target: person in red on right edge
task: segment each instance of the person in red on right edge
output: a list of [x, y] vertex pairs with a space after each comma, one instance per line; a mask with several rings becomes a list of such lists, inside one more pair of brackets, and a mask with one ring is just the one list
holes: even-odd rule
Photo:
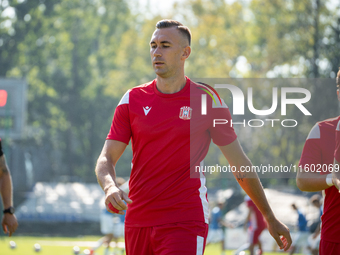
[[[334, 168], [332, 174], [332, 182], [337, 190], [337, 198], [336, 200], [339, 205], [340, 196], [339, 192], [340, 188], [340, 174], [339, 172], [340, 166], [340, 117], [339, 115], [336, 130], [336, 137], [335, 141], [336, 143], [334, 155]], [[338, 241], [333, 243], [329, 242], [321, 242], [324, 246], [325, 253], [319, 253], [322, 254], [340, 254], [340, 240], [339, 236], [340, 230], [340, 224], [337, 224], [337, 228], [338, 232], [333, 234], [337, 235], [335, 237]], [[339, 223], [340, 222], [339, 215], [340, 211], [340, 207], [335, 207], [334, 205], [333, 209], [335, 216], [336, 217], [338, 221], [336, 222]], [[340, 87], [340, 69], [337, 75], [337, 83], [338, 87]], [[338, 96], [339, 94], [339, 88], [338, 90]]]
[[[339, 215], [340, 211], [340, 195], [338, 189], [340, 185], [336, 187], [332, 173], [332, 166], [334, 159], [334, 150], [336, 146], [335, 143], [336, 129], [339, 130], [338, 118], [334, 118], [319, 122], [313, 127], [308, 136], [300, 160], [300, 169], [297, 174], [297, 185], [301, 191], [314, 192], [325, 190], [324, 209], [321, 219], [322, 223], [321, 232], [321, 238], [319, 252], [320, 255], [325, 255], [340, 254], [340, 219]], [[319, 173], [315, 172], [315, 168], [320, 164], [321, 167], [328, 167], [328, 172], [324, 173]], [[340, 70], [337, 75], [336, 83], [338, 88], [337, 93], [339, 101], [340, 99], [339, 93], [340, 79]], [[340, 133], [338, 136], [340, 140]]]

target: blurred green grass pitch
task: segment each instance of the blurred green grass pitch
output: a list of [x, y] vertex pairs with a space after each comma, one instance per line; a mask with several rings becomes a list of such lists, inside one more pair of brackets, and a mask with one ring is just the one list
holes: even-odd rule
[[[35, 255], [39, 254], [44, 255], [73, 255], [73, 248], [77, 244], [68, 246], [49, 245], [45, 245], [44, 242], [58, 242], [62, 241], [71, 242], [77, 242], [96, 241], [102, 237], [100, 236], [85, 236], [72, 238], [66, 237], [39, 237], [18, 236], [14, 236], [10, 237], [2, 237], [0, 240], [0, 255]], [[39, 243], [41, 246], [41, 252], [35, 252], [33, 247], [35, 243]], [[9, 243], [10, 241], [14, 241], [16, 244], [16, 248], [11, 250]], [[81, 252], [82, 250], [92, 248], [87, 246], [79, 246]], [[98, 254], [103, 254], [103, 249], [102, 247], [98, 250]]]
[[[73, 255], [73, 247], [76, 245], [65, 246], [51, 245], [52, 243], [48, 245], [44, 245], [44, 242], [84, 242], [89, 241], [94, 242], [100, 239], [102, 236], [83, 236], [71, 238], [67, 237], [39, 237], [17, 236], [7, 237], [1, 236], [0, 241], [0, 255], [35, 255], [39, 254], [44, 255]], [[209, 244], [206, 249], [204, 255], [221, 255], [220, 244]], [[35, 243], [39, 243], [41, 246], [41, 252], [35, 252], [33, 247]], [[272, 255], [287, 254], [289, 253], [277, 252], [265, 252], [264, 255]], [[11, 249], [9, 243], [10, 241], [14, 241], [17, 245], [15, 249]], [[99, 255], [102, 255], [104, 248], [100, 247], [95, 253]], [[82, 250], [92, 248], [87, 246], [79, 246], [81, 252]], [[233, 255], [233, 251], [228, 251], [226, 255]]]

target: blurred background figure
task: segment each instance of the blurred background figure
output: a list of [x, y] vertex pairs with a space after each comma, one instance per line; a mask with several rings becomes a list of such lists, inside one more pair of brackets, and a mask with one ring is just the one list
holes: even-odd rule
[[223, 210], [226, 206], [226, 201], [220, 201], [222, 200], [218, 201], [216, 206], [211, 210], [211, 213], [209, 223], [209, 230], [207, 238], [207, 242], [206, 246], [212, 243], [220, 243], [221, 245], [221, 254], [224, 255], [226, 254], [225, 241], [225, 228], [228, 227], [232, 228], [233, 226], [224, 221], [223, 218], [224, 215]]
[[[118, 244], [119, 238], [124, 238], [124, 227], [125, 215], [113, 214], [109, 212], [104, 208], [101, 212], [100, 221], [100, 225], [101, 231], [104, 236], [98, 240], [96, 246], [90, 250], [90, 255], [94, 254], [97, 249], [103, 245], [105, 248], [104, 255], [110, 255], [110, 245], [112, 241], [115, 242], [113, 246], [116, 251], [118, 250]], [[119, 187], [122, 187], [123, 184], [126, 183], [125, 179], [117, 176], [116, 180]], [[124, 249], [122, 249], [120, 254], [124, 254]], [[128, 192], [128, 189], [123, 191]], [[112, 254], [118, 254], [117, 252]], [[124, 187], [128, 185], [125, 184]]]
[[257, 244], [258, 247], [257, 254], [261, 255], [262, 253], [263, 255], [262, 249], [262, 245], [260, 239], [259, 239], [262, 232], [266, 227], [266, 222], [263, 217], [260, 211], [259, 210], [250, 198], [251, 197], [247, 196], [245, 198], [246, 204], [249, 210], [247, 218], [245, 224], [245, 226], [249, 225], [248, 227], [249, 249], [250, 255], [254, 255], [254, 249]]
[[5, 155], [3, 154], [1, 142], [1, 137], [0, 139], [0, 192], [2, 200], [2, 204], [4, 209], [3, 212], [2, 222], [1, 223], [3, 231], [10, 236], [15, 232], [18, 226], [18, 223], [15, 215], [14, 214], [13, 200], [12, 191], [12, 181], [10, 172], [5, 159]]
[[264, 229], [266, 229], [267, 225], [265, 220], [259, 210], [250, 198], [249, 196], [245, 196], [245, 201], [248, 208], [249, 209], [247, 217], [244, 224], [244, 229], [248, 231], [248, 242], [250, 243], [247, 243], [241, 246], [235, 253], [235, 255], [237, 255], [242, 251], [248, 249], [250, 253], [250, 255], [254, 255], [254, 249], [256, 245], [258, 248], [256, 254], [259, 255], [263, 254], [262, 248], [262, 244], [259, 238]]
[[291, 247], [290, 251], [290, 255], [294, 254], [294, 252], [300, 250], [298, 249], [303, 248], [307, 246], [307, 241], [309, 233], [308, 232], [307, 224], [307, 220], [304, 214], [299, 210], [295, 204], [291, 204], [292, 208], [297, 212], [298, 216], [298, 226], [297, 224], [298, 230], [293, 239], [292, 247]]
[[317, 220], [309, 227], [310, 233], [312, 233], [308, 238], [308, 248], [313, 255], [318, 255], [319, 253], [319, 248], [321, 236], [320, 234], [321, 230], [321, 217], [323, 212], [323, 208], [322, 197], [318, 194], [314, 194], [310, 199], [311, 204], [316, 207], [319, 211], [319, 216]]

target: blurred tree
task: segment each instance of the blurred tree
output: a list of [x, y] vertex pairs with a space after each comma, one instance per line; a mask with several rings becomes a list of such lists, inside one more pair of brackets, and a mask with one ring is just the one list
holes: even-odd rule
[[[220, 0], [211, 1], [193, 0], [189, 0], [181, 5], [176, 5], [174, 12], [177, 16], [182, 16], [184, 20], [183, 23], [188, 24], [192, 32], [192, 46], [193, 52], [190, 57], [186, 67], [186, 71], [187, 75], [193, 78], [222, 77], [235, 77], [241, 73], [237, 69], [236, 64], [247, 48], [248, 35], [246, 29], [247, 23], [244, 17], [244, 10], [242, 4], [236, 1], [232, 4], [228, 4], [226, 1]], [[186, 6], [190, 6], [191, 12], [187, 10]], [[241, 72], [245, 77], [247, 75]]]
[[318, 0], [286, 1], [281, 1], [277, 0], [264, 2], [265, 1], [255, 0], [250, 2], [249, 9], [252, 17], [252, 21], [249, 27], [251, 31], [250, 43], [246, 54], [250, 61], [255, 74], [267, 75], [271, 70], [270, 76], [293, 77], [299, 77], [303, 76], [311, 78], [324, 77], [330, 77], [334, 78], [340, 62], [339, 51], [339, 31], [339, 15], [340, 5], [336, 5], [334, 1], [327, 0], [323, 1]]
[[[65, 0], [59, 1], [22, 1], [6, 8], [14, 8], [16, 16], [11, 18], [12, 24], [7, 33], [8, 39], [0, 49], [6, 54], [12, 57], [11, 61], [1, 57], [0, 65], [7, 67], [1, 70], [2, 74], [8, 77], [26, 77], [29, 84], [28, 99], [28, 137], [44, 150], [49, 149], [48, 158], [51, 168], [42, 170], [37, 180], [48, 180], [61, 175], [78, 176], [84, 180], [95, 181], [93, 172], [95, 161], [99, 154], [109, 128], [115, 107], [119, 99], [113, 96], [107, 89], [108, 85], [114, 83], [114, 77], [110, 77], [110, 70], [123, 69], [114, 60], [119, 53], [116, 49], [120, 46], [123, 33], [130, 29], [131, 16], [126, 2], [122, 0], [109, 1]], [[123, 165], [129, 170], [131, 165], [127, 162]], [[9, 47], [12, 40], [15, 47]], [[15, 29], [14, 33], [9, 33], [10, 29]]]

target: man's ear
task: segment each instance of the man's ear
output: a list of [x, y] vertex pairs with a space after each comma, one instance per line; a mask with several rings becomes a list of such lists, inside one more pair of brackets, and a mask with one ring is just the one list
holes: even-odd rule
[[190, 46], [186, 46], [184, 49], [182, 56], [182, 59], [186, 59], [190, 56], [191, 52], [191, 47]]

